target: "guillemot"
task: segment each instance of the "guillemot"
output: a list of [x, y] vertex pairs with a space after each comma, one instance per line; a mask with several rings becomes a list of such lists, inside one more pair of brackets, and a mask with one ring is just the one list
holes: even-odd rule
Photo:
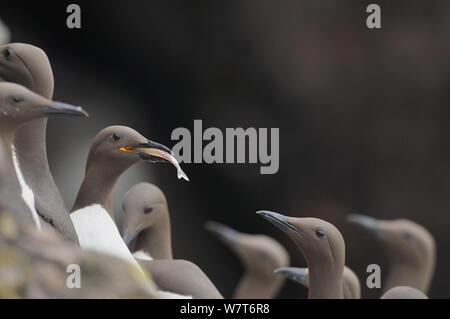
[[123, 126], [111, 126], [102, 130], [95, 138], [90, 147], [86, 165], [85, 176], [70, 215], [78, 236], [82, 249], [95, 250], [110, 254], [128, 261], [141, 269], [125, 243], [114, 221], [114, 216], [112, 208], [112, 191], [118, 179], [128, 168], [137, 163], [143, 161], [155, 162], [159, 161], [172, 162], [177, 168], [179, 178], [186, 176], [172, 155], [170, 149], [160, 144], [150, 141], [133, 129]]
[[2, 174], [1, 178], [3, 185], [1, 197], [2, 204], [18, 218], [20, 224], [34, 224], [39, 231], [42, 226], [35, 204], [33, 193], [24, 179], [21, 168], [18, 164], [14, 146], [15, 133], [19, 127], [31, 121], [44, 117], [58, 115], [87, 116], [87, 114], [82, 108], [49, 100], [17, 84], [2, 82], [0, 86], [0, 144], [2, 156]]
[[[33, 194], [36, 210], [42, 221], [51, 226], [61, 234], [68, 241], [78, 243], [76, 233], [63, 200], [50, 172], [47, 156], [46, 143], [46, 132], [47, 118], [43, 117], [28, 122], [16, 131], [14, 145], [16, 150], [17, 164], [23, 175], [23, 182], [28, 185], [29, 191]], [[44, 97], [51, 100], [53, 96], [54, 80], [52, 69], [47, 56], [44, 51], [37, 47], [28, 44], [14, 43], [0, 46], [0, 82], [13, 82], [19, 84]]]
[[122, 202], [123, 212], [123, 239], [129, 246], [138, 262], [149, 271], [158, 287], [163, 290], [186, 296], [191, 296], [195, 299], [219, 299], [223, 297], [205, 273], [195, 264], [186, 260], [173, 259], [170, 219], [170, 215], [166, 198], [161, 189], [151, 183], [139, 183], [131, 188], [125, 195]]
[[304, 255], [309, 269], [309, 293], [308, 295], [310, 299], [344, 299], [342, 280], [343, 282], [343, 272], [345, 261], [345, 242], [339, 230], [333, 225], [323, 220], [315, 218], [302, 218], [290, 217], [277, 213], [269, 211], [258, 211], [257, 213], [280, 229], [291, 238]]
[[230, 227], [217, 222], [207, 222], [204, 227], [212, 233], [235, 253], [244, 267], [244, 273], [241, 278], [233, 293], [232, 299], [265, 299], [274, 298], [279, 291], [284, 281], [283, 277], [274, 274], [275, 269], [288, 266], [290, 261], [289, 254], [283, 246], [271, 237], [264, 235], [249, 234], [238, 232]]
[[408, 219], [386, 220], [380, 220], [367, 216], [354, 214], [347, 217], [348, 221], [359, 226], [370, 234], [382, 247], [388, 257], [389, 267], [387, 274], [382, 286], [382, 292], [387, 292], [388, 290], [397, 286], [407, 286], [418, 289], [425, 293], [427, 293], [433, 277], [436, 260], [436, 246], [435, 241], [431, 233], [422, 226]]

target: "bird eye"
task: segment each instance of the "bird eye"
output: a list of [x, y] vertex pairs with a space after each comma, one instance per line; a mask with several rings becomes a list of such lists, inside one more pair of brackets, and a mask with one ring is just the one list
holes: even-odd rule
[[317, 230], [316, 231], [316, 236], [319, 238], [321, 238], [325, 236], [325, 234], [323, 230], [319, 229]]
[[151, 207], [146, 208], [144, 210], [144, 214], [150, 214], [152, 212], [153, 208]]
[[115, 132], [112, 136], [113, 140], [116, 142], [120, 140], [120, 135], [116, 133]]
[[13, 102], [15, 103], [19, 103], [24, 100], [23, 99], [23, 98], [18, 96], [13, 96], [12, 99]]
[[411, 241], [415, 238], [414, 237], [411, 233], [407, 232], [408, 233], [404, 233], [404, 236], [407, 241]]
[[10, 58], [12, 55], [12, 50], [10, 48], [6, 48], [3, 52], [4, 57], [6, 58]]

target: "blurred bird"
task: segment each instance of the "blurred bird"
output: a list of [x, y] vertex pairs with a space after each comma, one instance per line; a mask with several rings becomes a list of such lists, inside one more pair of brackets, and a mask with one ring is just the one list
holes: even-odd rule
[[432, 235], [422, 226], [410, 220], [405, 219], [391, 220], [378, 220], [371, 217], [360, 215], [349, 215], [347, 219], [348, 221], [361, 227], [372, 235], [380, 244], [387, 255], [389, 263], [389, 270], [382, 288], [383, 293], [396, 286], [407, 286], [418, 289], [427, 294], [434, 273], [436, 254], [435, 241]]
[[6, 24], [5, 25], [1, 19], [0, 20], [0, 45], [8, 43], [10, 40], [10, 32]]
[[15, 134], [16, 130], [21, 126], [31, 121], [41, 118], [58, 115], [73, 116], [87, 116], [87, 114], [82, 108], [62, 103], [52, 101], [33, 92], [20, 85], [13, 83], [2, 82], [0, 85], [0, 146], [2, 155], [1, 180], [3, 185], [0, 197], [3, 206], [17, 217], [20, 223], [24, 225], [34, 223], [37, 229], [41, 230], [41, 218], [36, 210], [33, 190], [28, 186], [17, 160], [14, 144]]
[[[46, 145], [46, 135], [47, 117], [43, 117], [28, 122], [17, 130], [15, 134], [15, 146], [18, 163], [26, 183], [32, 189], [36, 210], [45, 223], [57, 230], [67, 240], [78, 243], [76, 233], [63, 200], [51, 174], [48, 163]], [[28, 44], [15, 43], [0, 46], [0, 82], [12, 82], [17, 83], [50, 100], [53, 96], [54, 82], [52, 68], [45, 52], [38, 48]]]
[[383, 294], [381, 298], [382, 299], [428, 299], [428, 297], [421, 291], [415, 288], [410, 287], [406, 286], [399, 286], [390, 289]]
[[[343, 289], [344, 299], [361, 299], [361, 290], [359, 278], [357, 276], [351, 269], [346, 266], [345, 265], [343, 275]], [[279, 274], [288, 278], [308, 288], [309, 286], [309, 275], [308, 268], [288, 267], [283, 268], [275, 269], [275, 273]]]
[[343, 289], [343, 273], [345, 261], [345, 245], [344, 240], [341, 234], [334, 225], [322, 220], [314, 218], [300, 218], [288, 217], [274, 212], [266, 211], [258, 211], [257, 214], [261, 216], [279, 228], [290, 237], [305, 256], [309, 271], [309, 299], [340, 299], [344, 298]]
[[245, 268], [245, 272], [234, 291], [233, 296], [234, 299], [246, 299], [273, 298], [279, 291], [284, 281], [283, 277], [274, 274], [275, 269], [288, 266], [290, 261], [289, 255], [282, 245], [269, 236], [263, 235], [256, 235], [241, 233], [225, 225], [215, 222], [207, 222], [204, 227], [212, 233], [235, 253]]
[[174, 260], [172, 251], [170, 217], [166, 198], [163, 192], [155, 185], [148, 183], [139, 183], [131, 188], [125, 195], [122, 202], [123, 210], [123, 238], [134, 254], [139, 263], [147, 269], [152, 275], [153, 279], [160, 289], [195, 298], [206, 299], [218, 299], [223, 298], [214, 285], [199, 267], [191, 262], [184, 260]]
[[[33, 228], [21, 227], [13, 216], [5, 210], [0, 210], [0, 298], [132, 298], [157, 298], [156, 286], [142, 283], [142, 274], [134, 270], [128, 263], [117, 258], [96, 252], [82, 252], [79, 246], [63, 240], [56, 232], [40, 232]], [[78, 278], [74, 271], [78, 265], [81, 271]], [[76, 285], [77, 289], [70, 289], [68, 285]]]

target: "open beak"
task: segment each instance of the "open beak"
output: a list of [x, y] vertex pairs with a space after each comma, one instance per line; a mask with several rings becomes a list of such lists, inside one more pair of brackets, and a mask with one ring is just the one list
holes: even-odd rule
[[175, 166], [177, 170], [177, 176], [180, 180], [182, 178], [189, 182], [189, 179], [183, 171], [180, 166], [180, 165], [173, 155], [172, 151], [164, 145], [148, 140], [149, 142], [133, 146], [125, 146], [120, 149], [122, 151], [134, 152], [140, 156], [142, 160], [150, 162], [168, 162]]
[[285, 216], [281, 214], [269, 211], [263, 210], [262, 211], [258, 211], [257, 214], [261, 216], [280, 229], [284, 232], [288, 234], [293, 232], [300, 235], [302, 237], [306, 237], [305, 233], [301, 230], [289, 222], [289, 217]]
[[217, 222], [208, 221], [210, 222], [205, 223], [205, 229], [213, 234], [221, 241], [225, 244], [229, 246], [232, 246], [236, 244], [238, 234], [239, 234], [237, 231], [227, 226]]
[[44, 108], [40, 109], [45, 115], [65, 115], [76, 116], [89, 117], [89, 114], [82, 108], [78, 106], [74, 106], [69, 104], [58, 102], [53, 101], [49, 106], [45, 106]]
[[378, 219], [373, 218], [368, 216], [356, 214], [351, 214], [347, 216], [347, 222], [355, 224], [372, 233], [377, 233], [381, 230]]
[[277, 274], [279, 274], [285, 277], [306, 287], [309, 287], [309, 275], [308, 268], [290, 267], [282, 267], [284, 268], [279, 268], [274, 271]]

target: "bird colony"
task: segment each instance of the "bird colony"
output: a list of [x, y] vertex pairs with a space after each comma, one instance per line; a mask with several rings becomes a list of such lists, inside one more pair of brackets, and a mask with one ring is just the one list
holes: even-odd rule
[[[157, 186], [144, 181], [132, 187], [123, 198], [123, 221], [121, 229], [116, 226], [112, 205], [112, 190], [122, 174], [130, 167], [140, 162], [167, 162], [173, 165], [180, 180], [190, 181], [169, 148], [145, 137], [132, 128], [124, 126], [112, 126], [104, 128], [93, 138], [87, 158], [84, 178], [72, 209], [66, 207], [50, 172], [46, 148], [46, 126], [48, 117], [88, 117], [88, 109], [53, 100], [54, 77], [48, 57], [42, 49], [28, 44], [12, 43], [0, 47], [0, 298], [192, 298], [221, 299], [223, 295], [213, 281], [194, 263], [174, 258], [172, 250], [171, 223], [167, 197]], [[310, 217], [291, 217], [263, 209], [254, 215], [254, 219], [263, 218], [287, 235], [305, 258], [307, 264], [300, 267], [291, 267], [289, 254], [281, 244], [269, 236], [244, 233], [217, 222], [207, 221], [204, 228], [232, 252], [241, 262], [244, 270], [231, 298], [275, 298], [287, 278], [308, 289], [308, 298], [361, 299], [361, 281], [346, 263], [345, 241], [340, 231], [327, 221]], [[368, 216], [350, 215], [347, 221], [365, 232], [384, 249], [390, 268], [383, 282], [381, 298], [425, 298], [433, 276], [436, 255], [433, 236], [423, 227], [410, 220], [377, 220]], [[79, 279], [68, 280], [68, 265], [83, 270]], [[9, 33], [0, 22], [0, 42], [7, 43]], [[74, 284], [80, 289], [71, 289]]]

